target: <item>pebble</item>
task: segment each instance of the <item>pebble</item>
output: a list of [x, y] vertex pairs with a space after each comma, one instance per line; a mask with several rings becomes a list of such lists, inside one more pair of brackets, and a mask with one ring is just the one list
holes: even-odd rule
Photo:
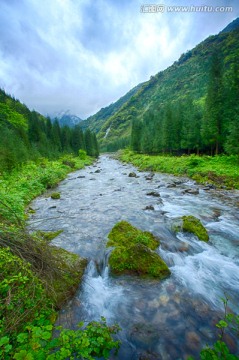
[[187, 333], [186, 336], [187, 347], [192, 350], [196, 350], [200, 348], [200, 338], [196, 332], [192, 331], [191, 331]]

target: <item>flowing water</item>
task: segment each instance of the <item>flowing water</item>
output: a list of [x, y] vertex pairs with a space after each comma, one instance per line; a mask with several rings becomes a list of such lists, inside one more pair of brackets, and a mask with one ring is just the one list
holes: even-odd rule
[[[99, 320], [101, 316], [106, 317], [108, 323], [118, 323], [122, 329], [119, 335], [122, 345], [117, 356], [112, 355], [110, 359], [142, 359], [186, 359], [190, 354], [197, 358], [201, 347], [216, 340], [215, 324], [223, 314], [222, 297], [230, 296], [230, 308], [238, 313], [239, 295], [239, 191], [220, 191], [199, 186], [191, 180], [163, 174], [156, 174], [151, 178], [148, 173], [137, 171], [133, 166], [124, 164], [104, 154], [94, 165], [71, 174], [61, 183], [56, 191], [61, 192], [61, 200], [54, 200], [46, 196], [37, 198], [31, 206], [37, 210], [30, 220], [29, 225], [31, 229], [52, 230], [64, 230], [52, 243], [89, 259], [83, 283], [75, 297], [59, 315], [58, 323], [75, 329], [79, 321]], [[111, 277], [107, 265], [108, 249], [106, 249], [107, 235], [115, 224], [121, 220], [126, 220], [140, 229], [150, 231], [161, 239], [161, 244], [157, 251], [171, 269], [171, 276], [164, 281], [144, 280], [129, 276]], [[195, 236], [180, 232], [176, 234], [172, 231], [172, 227], [182, 215], [193, 215], [199, 218], [207, 229], [210, 237], [209, 243], [200, 242]], [[226, 338], [233, 353], [238, 353], [238, 344], [231, 334]], [[151, 196], [146, 194], [153, 191], [157, 192], [160, 196]], [[128, 177], [131, 171], [137, 172], [137, 177]], [[188, 193], [189, 191], [200, 190], [197, 195]], [[144, 209], [151, 205], [151, 209]]]

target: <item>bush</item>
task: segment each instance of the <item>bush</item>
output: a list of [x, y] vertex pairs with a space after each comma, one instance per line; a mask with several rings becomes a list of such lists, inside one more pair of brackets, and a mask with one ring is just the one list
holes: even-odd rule
[[87, 155], [85, 150], [80, 149], [78, 153], [79, 157], [81, 160], [85, 160]]

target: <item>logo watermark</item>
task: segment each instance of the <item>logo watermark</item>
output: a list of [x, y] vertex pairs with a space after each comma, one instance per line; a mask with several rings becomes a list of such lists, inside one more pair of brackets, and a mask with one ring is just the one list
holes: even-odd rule
[[221, 12], [219, 13], [228, 12], [232, 12], [234, 7], [230, 6], [210, 6], [206, 5], [196, 6], [192, 5], [188, 6], [167, 6], [163, 4], [142, 4], [140, 8], [140, 12], [145, 13], [154, 13], [175, 12]]

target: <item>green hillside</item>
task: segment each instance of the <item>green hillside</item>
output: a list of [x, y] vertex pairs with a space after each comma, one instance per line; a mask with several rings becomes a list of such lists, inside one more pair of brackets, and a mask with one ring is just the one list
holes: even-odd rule
[[[166, 105], [170, 103], [174, 106], [177, 104], [184, 104], [189, 98], [192, 103], [202, 107], [204, 106], [209, 80], [209, 75], [213, 54], [217, 53], [220, 57], [224, 70], [229, 71], [238, 62], [239, 50], [239, 44], [238, 40], [239, 32], [238, 21], [235, 21], [217, 35], [209, 37], [194, 48], [184, 54], [171, 66], [165, 70], [160, 72], [141, 85], [133, 95], [129, 92], [127, 95], [128, 99], [124, 101], [121, 107], [112, 113], [109, 107], [104, 109], [103, 115], [102, 110], [87, 120], [86, 124], [92, 129], [96, 130], [102, 149], [107, 150], [114, 150], [121, 145], [119, 139], [126, 139], [125, 143], [129, 142], [132, 120], [142, 120], [146, 114], [159, 112]], [[110, 106], [112, 108], [114, 104]]]
[[121, 97], [120, 99], [106, 107], [101, 109], [95, 114], [91, 116], [87, 119], [81, 122], [80, 126], [81, 125], [82, 129], [90, 128], [92, 130], [98, 133], [103, 125], [104, 125], [105, 121], [112, 116], [136, 93], [140, 89], [142, 84], [139, 84], [128, 92], [128, 93]]

